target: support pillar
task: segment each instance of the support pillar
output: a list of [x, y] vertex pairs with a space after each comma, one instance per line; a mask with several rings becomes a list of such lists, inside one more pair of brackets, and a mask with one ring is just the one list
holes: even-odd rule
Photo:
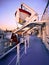
[[42, 37], [41, 31], [42, 33], [41, 28], [41, 26], [39, 26], [39, 33], [38, 37], [42, 38], [41, 35]]
[[43, 42], [46, 43], [46, 27], [44, 27], [43, 30]]

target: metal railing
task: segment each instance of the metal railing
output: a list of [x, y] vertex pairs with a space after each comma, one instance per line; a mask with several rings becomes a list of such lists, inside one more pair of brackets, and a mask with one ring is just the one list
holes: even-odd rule
[[[24, 38], [23, 36], [23, 41], [24, 45], [20, 50], [20, 45], [22, 44], [21, 41], [16, 45], [3, 54], [0, 56], [0, 59], [4, 57], [6, 55], [12, 51], [16, 48], [17, 48], [16, 51], [17, 49], [16, 53], [17, 52], [15, 56], [14, 56], [12, 60], [11, 58], [11, 60], [8, 64], [8, 65], [12, 65], [11, 64], [16, 58], [16, 65], [19, 65], [20, 58], [25, 54], [27, 53], [27, 48], [29, 48], [29, 38], [25, 36]], [[23, 49], [24, 49], [22, 54], [20, 56], [20, 53], [22, 50]], [[27, 38], [28, 38], [28, 39], [27, 40]], [[26, 41], [27, 41], [27, 42], [26, 43]]]

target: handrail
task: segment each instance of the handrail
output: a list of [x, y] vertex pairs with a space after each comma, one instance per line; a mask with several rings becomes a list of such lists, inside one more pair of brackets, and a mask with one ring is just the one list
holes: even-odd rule
[[[11, 51], [17, 47], [17, 55], [15, 55], [13, 59], [11, 59], [10, 63], [8, 65], [11, 65], [11, 64], [14, 60], [16, 58], [16, 65], [18, 65], [21, 57], [22, 57], [23, 54], [25, 53], [25, 54], [27, 53], [27, 48], [29, 47], [29, 40], [28, 40], [25, 38], [23, 39], [24, 45], [25, 48], [21, 56], [20, 56], [20, 52], [21, 50], [20, 50], [20, 46], [22, 43], [21, 43], [21, 40], [20, 43], [19, 43], [12, 48], [10, 50], [4, 53], [2, 56], [0, 56], [0, 59], [3, 58], [6, 55], [11, 52]], [[26, 39], [28, 43], [26, 43]], [[23, 48], [22, 48], [23, 49]], [[17, 57], [17, 58], [16, 57]]]
[[[10, 61], [8, 65], [10, 65], [14, 60], [17, 56], [16, 54], [13, 59]], [[23, 46], [20, 52], [22, 51], [24, 47]], [[24, 53], [23, 53], [20, 58], [22, 57]], [[17, 65], [17, 62], [16, 63]]]
[[18, 44], [20, 45], [22, 43], [19, 43], [12, 48], [6, 52], [2, 55], [1, 54], [0, 59], [2, 58], [9, 53], [14, 49], [16, 48]]
[[15, 48], [17, 47], [17, 45], [15, 46], [8, 51], [4, 53], [4, 54], [0, 56], [0, 60], [2, 58], [9, 53]]

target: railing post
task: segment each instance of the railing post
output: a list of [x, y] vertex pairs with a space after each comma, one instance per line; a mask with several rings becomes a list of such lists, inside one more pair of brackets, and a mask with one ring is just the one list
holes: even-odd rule
[[26, 52], [27, 48], [26, 43], [26, 38], [25, 41], [25, 55], [27, 51]]
[[29, 34], [28, 36], [27, 42], [28, 44], [28, 49], [29, 47]]
[[17, 44], [17, 65], [19, 65], [20, 57], [20, 44]]

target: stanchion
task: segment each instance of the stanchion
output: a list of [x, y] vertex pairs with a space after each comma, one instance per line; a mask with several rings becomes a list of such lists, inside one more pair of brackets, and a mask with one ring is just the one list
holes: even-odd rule
[[20, 65], [20, 44], [17, 44], [17, 60], [16, 65]]
[[27, 42], [28, 44], [28, 49], [29, 47], [29, 34], [28, 36]]
[[27, 49], [26, 40], [25, 38], [25, 55], [27, 53]]

